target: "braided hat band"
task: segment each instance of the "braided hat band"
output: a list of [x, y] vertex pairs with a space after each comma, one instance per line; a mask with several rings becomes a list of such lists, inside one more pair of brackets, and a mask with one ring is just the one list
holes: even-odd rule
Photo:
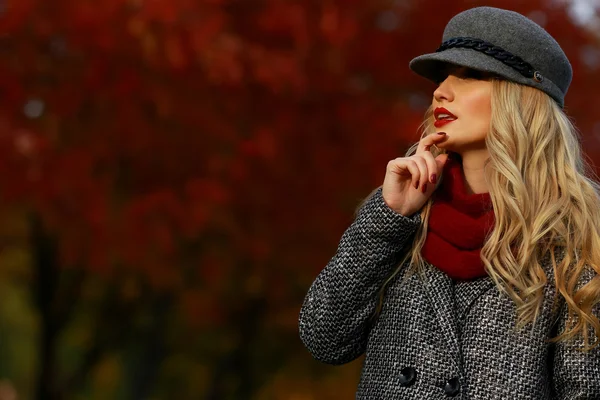
[[439, 52], [452, 48], [468, 48], [485, 54], [492, 57], [510, 67], [514, 69], [525, 77], [533, 79], [537, 82], [542, 82], [543, 78], [541, 74], [533, 68], [531, 64], [528, 63], [521, 58], [509, 52], [498, 46], [480, 39], [467, 37], [457, 37], [444, 41], [436, 51]]

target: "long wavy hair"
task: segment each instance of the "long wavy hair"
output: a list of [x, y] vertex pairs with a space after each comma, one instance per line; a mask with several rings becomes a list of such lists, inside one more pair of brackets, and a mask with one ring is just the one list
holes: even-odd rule
[[[563, 296], [568, 308], [568, 316], [564, 332], [548, 342], [566, 341], [580, 335], [584, 338], [585, 351], [600, 345], [600, 321], [592, 313], [592, 309], [600, 300], [600, 186], [591, 166], [583, 157], [579, 135], [568, 117], [552, 98], [537, 89], [493, 78], [491, 100], [492, 110], [490, 128], [485, 142], [490, 156], [485, 166], [485, 174], [495, 215], [495, 225], [488, 235], [481, 252], [481, 258], [487, 272], [498, 288], [513, 299], [517, 312], [516, 329], [522, 328], [530, 322], [535, 323], [544, 301], [544, 289], [548, 279], [540, 262], [548, 254], [552, 262], [556, 292], [553, 305], [557, 307], [557, 295]], [[421, 253], [426, 237], [429, 217], [433, 201], [431, 197], [420, 212], [422, 222], [413, 239], [404, 249], [404, 255], [398, 267], [381, 288], [378, 307], [373, 317], [380, 315], [386, 288], [410, 258], [406, 279], [416, 271], [422, 272], [425, 266]], [[428, 108], [421, 129], [422, 137], [434, 133], [433, 108]], [[435, 157], [447, 151], [432, 146], [431, 151]], [[593, 278], [582, 287], [582, 278], [591, 272]], [[418, 142], [406, 152], [406, 157], [415, 154]], [[590, 346], [590, 327], [596, 342]]]

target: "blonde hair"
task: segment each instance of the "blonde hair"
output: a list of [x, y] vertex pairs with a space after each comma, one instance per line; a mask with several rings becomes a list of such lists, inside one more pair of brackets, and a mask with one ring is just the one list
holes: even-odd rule
[[[561, 108], [546, 94], [536, 89], [507, 81], [493, 79], [491, 100], [492, 110], [490, 129], [485, 141], [490, 157], [484, 168], [495, 215], [495, 226], [488, 236], [481, 251], [481, 258], [487, 272], [498, 288], [513, 299], [517, 310], [517, 329], [537, 320], [544, 300], [544, 288], [548, 279], [540, 263], [544, 255], [550, 255], [556, 287], [555, 306], [559, 293], [568, 305], [568, 317], [564, 332], [548, 342], [566, 341], [580, 334], [584, 337], [585, 350], [590, 350], [600, 344], [600, 321], [592, 313], [592, 309], [600, 300], [600, 187], [590, 166], [583, 158], [578, 133]], [[422, 222], [398, 267], [381, 288], [379, 304], [374, 317], [380, 313], [386, 287], [410, 257], [410, 267], [405, 279], [418, 270], [422, 273], [425, 265], [420, 253], [426, 238], [429, 216], [433, 201], [431, 197], [420, 211]], [[426, 112], [421, 137], [434, 133], [432, 107]], [[581, 277], [591, 271], [595, 276], [584, 287], [578, 287]], [[589, 327], [595, 332], [596, 344], [589, 346]], [[418, 142], [405, 153], [407, 157], [415, 154]], [[435, 157], [445, 151], [432, 146], [431, 151]], [[557, 262], [555, 254], [562, 254], [561, 261]]]

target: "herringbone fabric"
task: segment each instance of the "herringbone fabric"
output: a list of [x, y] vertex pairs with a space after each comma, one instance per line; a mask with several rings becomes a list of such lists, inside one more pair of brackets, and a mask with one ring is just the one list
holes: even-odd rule
[[[380, 189], [366, 202], [353, 223], [343, 235], [336, 253], [311, 286], [301, 309], [299, 323], [301, 340], [316, 359], [329, 364], [347, 363], [366, 353], [356, 399], [413, 399], [423, 400], [449, 398], [483, 400], [533, 400], [600, 399], [600, 346], [588, 353], [578, 352], [583, 340], [568, 343], [552, 344], [544, 342], [565, 326], [566, 308], [564, 301], [556, 314], [552, 312], [552, 299], [555, 291], [550, 278], [545, 290], [545, 301], [540, 318], [534, 326], [521, 331], [514, 330], [516, 313], [512, 300], [497, 289], [489, 277], [454, 282], [440, 270], [428, 263], [423, 278], [417, 273], [401, 284], [408, 265], [404, 265], [388, 287], [380, 317], [372, 324], [370, 319], [377, 304], [379, 288], [395, 269], [400, 258], [403, 246], [412, 238], [421, 222], [419, 214], [409, 217], [397, 214], [384, 203]], [[547, 272], [551, 273], [550, 263], [544, 263]], [[592, 277], [592, 270], [581, 282]], [[598, 307], [593, 311], [600, 315]]]

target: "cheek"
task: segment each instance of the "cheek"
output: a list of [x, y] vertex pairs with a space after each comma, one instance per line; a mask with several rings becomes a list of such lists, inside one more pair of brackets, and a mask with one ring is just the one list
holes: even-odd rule
[[489, 127], [491, 119], [491, 96], [489, 91], [482, 91], [481, 93], [477, 93], [477, 95], [470, 98], [469, 105], [470, 112], [473, 116], [476, 121], [474, 121], [479, 130], [483, 130], [482, 134], [483, 133], [487, 134]]

